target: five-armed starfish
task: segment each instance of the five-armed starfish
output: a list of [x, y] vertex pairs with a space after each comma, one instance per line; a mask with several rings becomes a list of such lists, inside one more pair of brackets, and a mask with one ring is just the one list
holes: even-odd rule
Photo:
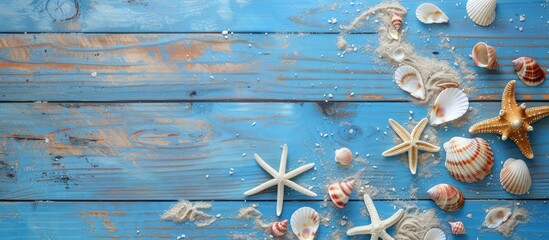
[[394, 240], [386, 231], [386, 229], [392, 226], [402, 218], [404, 214], [404, 210], [400, 209], [394, 214], [389, 218], [385, 220], [381, 220], [372, 200], [368, 194], [364, 194], [364, 201], [369, 214], [371, 219], [371, 224], [364, 226], [360, 226], [352, 228], [347, 231], [348, 236], [371, 234], [371, 240], [376, 240], [380, 238], [387, 240]]
[[502, 135], [501, 139], [505, 141], [508, 137], [517, 145], [526, 158], [531, 159], [535, 157], [529, 141], [527, 133], [529, 131], [533, 131], [531, 124], [549, 115], [549, 106], [542, 106], [530, 108], [526, 108], [525, 104], [517, 105], [515, 97], [515, 80], [511, 80], [506, 86], [502, 95], [502, 107], [499, 113], [499, 116], [480, 122], [470, 127], [469, 131], [471, 134], [482, 133], [493, 133]]
[[411, 134], [395, 121], [393, 119], [389, 119], [389, 122], [392, 128], [399, 137], [403, 142], [399, 144], [394, 147], [389, 149], [381, 154], [385, 157], [389, 157], [401, 154], [408, 151], [409, 168], [412, 174], [415, 174], [417, 169], [418, 154], [418, 150], [421, 150], [429, 152], [438, 152], [441, 148], [437, 146], [424, 141], [420, 140], [421, 134], [428, 123], [428, 119], [424, 118], [415, 126], [411, 133]]
[[277, 185], [277, 216], [280, 216], [283, 207], [284, 189], [285, 185], [299, 192], [308, 196], [315, 197], [317, 196], [317, 194], [301, 186], [290, 180], [291, 178], [295, 177], [308, 170], [314, 167], [314, 163], [307, 164], [296, 169], [288, 173], [285, 173], [286, 169], [287, 156], [288, 152], [288, 147], [284, 143], [279, 170], [278, 172], [270, 166], [256, 154], [254, 154], [255, 159], [260, 166], [274, 178], [252, 189], [245, 192], [244, 195], [249, 196], [255, 194], [264, 190], [270, 187]]

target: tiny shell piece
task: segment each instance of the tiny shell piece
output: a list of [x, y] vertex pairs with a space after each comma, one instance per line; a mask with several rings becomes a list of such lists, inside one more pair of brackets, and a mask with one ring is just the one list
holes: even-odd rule
[[430, 121], [431, 125], [437, 125], [457, 119], [465, 114], [469, 108], [469, 102], [467, 97], [464, 92], [459, 89], [455, 88], [449, 88], [443, 90], [436, 98], [430, 113]]
[[483, 42], [479, 42], [474, 45], [471, 55], [473, 60], [473, 61], [477, 66], [485, 68], [492, 70], [501, 67], [497, 60], [497, 57], [495, 48]]
[[320, 217], [318, 213], [313, 209], [309, 207], [303, 207], [296, 210], [292, 215], [290, 221], [291, 227], [294, 234], [301, 240], [311, 240], [315, 239], [316, 235], [320, 222]]
[[496, 14], [496, 8], [497, 4], [496, 0], [468, 0], [466, 6], [466, 10], [469, 17], [472, 21], [481, 26], [488, 26], [495, 20]]
[[335, 151], [335, 161], [341, 164], [342, 165], [347, 166], [351, 164], [353, 159], [353, 154], [351, 150], [347, 148], [341, 148], [336, 150]]
[[406, 57], [407, 54], [403, 47], [398, 47], [394, 49], [391, 55], [391, 58], [396, 61], [398, 62], [402, 62]]
[[270, 227], [271, 234], [275, 237], [281, 237], [285, 235], [287, 230], [288, 220], [284, 220], [282, 221], [274, 222]]
[[354, 188], [354, 180], [346, 180], [342, 182], [338, 182], [331, 184], [328, 188], [328, 192], [331, 199], [335, 206], [339, 208], [344, 208], [347, 203], [349, 199], [349, 197], [352, 192]]
[[444, 211], [453, 212], [457, 211], [463, 207], [464, 203], [464, 197], [461, 191], [454, 187], [448, 184], [438, 184], [431, 188], [427, 191], [430, 197], [436, 204], [439, 207]]
[[461, 221], [456, 221], [458, 222], [449, 222], [449, 225], [450, 223], [452, 233], [457, 235], [458, 234], [465, 234], [466, 232], [464, 225]]
[[393, 75], [394, 80], [399, 87], [403, 90], [409, 93], [414, 97], [421, 100], [425, 99], [425, 89], [423, 81], [421, 75], [418, 70], [411, 66], [407, 65], [403, 65], [396, 69], [394, 76]]
[[506, 160], [500, 173], [500, 182], [504, 189], [508, 192], [512, 194], [519, 195], [527, 193], [530, 189], [531, 185], [531, 178], [528, 167], [524, 161], [519, 159], [510, 158]]
[[522, 82], [529, 86], [535, 86], [539, 85], [544, 82], [546, 76], [545, 72], [541, 67], [534, 59], [527, 57], [521, 57], [512, 61], [515, 70]]
[[447, 83], [442, 83], [437, 85], [437, 87], [446, 89], [449, 88], [458, 88], [459, 86], [459, 84], [451, 82], [445, 82]]
[[423, 240], [446, 240], [446, 237], [444, 233], [441, 229], [437, 228], [432, 228], [427, 231], [423, 238]]
[[399, 30], [400, 29], [402, 25], [402, 21], [403, 21], [401, 17], [398, 14], [394, 13], [392, 14], [391, 23], [396, 30]]
[[435, 5], [431, 3], [423, 3], [417, 7], [416, 11], [416, 15], [417, 19], [426, 24], [439, 23], [445, 23], [449, 21], [449, 19], [446, 15], [440, 8]]
[[491, 173], [491, 169], [494, 164], [494, 159], [493, 152], [488, 142], [481, 138], [472, 138], [472, 139], [460, 137], [453, 137], [451, 140], [443, 144], [446, 154], [445, 166], [451, 175], [459, 181], [471, 183], [479, 181], [483, 179]]
[[488, 212], [485, 218], [485, 220], [483, 224], [488, 228], [496, 228], [500, 226], [503, 223], [511, 216], [512, 212], [512, 210], [508, 208], [502, 207], [497, 207]]

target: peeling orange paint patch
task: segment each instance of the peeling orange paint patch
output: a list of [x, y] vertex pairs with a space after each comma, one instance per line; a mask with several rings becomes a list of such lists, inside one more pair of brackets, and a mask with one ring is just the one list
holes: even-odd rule
[[105, 229], [110, 232], [113, 232], [118, 230], [117, 228], [112, 221], [108, 220], [103, 220], [102, 223]]
[[87, 214], [90, 217], [109, 217], [109, 213], [106, 211], [88, 211]]
[[185, 69], [192, 71], [205, 72], [221, 72], [225, 73], [227, 72], [236, 73], [234, 72], [240, 73], [244, 73], [252, 71], [254, 65], [250, 64], [229, 63], [213, 64], [205, 64], [201, 63], [199, 64], [189, 64], [185, 65]]

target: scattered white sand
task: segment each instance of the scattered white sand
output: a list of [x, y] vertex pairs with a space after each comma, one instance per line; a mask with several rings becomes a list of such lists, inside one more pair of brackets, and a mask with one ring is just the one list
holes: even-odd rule
[[193, 205], [190, 201], [182, 200], [175, 204], [161, 216], [161, 220], [165, 221], [182, 222], [188, 221], [189, 222], [193, 222], [199, 227], [203, 227], [209, 225], [215, 221], [216, 217], [207, 214], [199, 210], [211, 209], [212, 205], [208, 203], [201, 202], [197, 202]]
[[427, 231], [432, 228], [440, 226], [440, 220], [436, 217], [436, 213], [434, 209], [427, 210], [420, 213], [419, 209], [416, 207], [406, 208], [406, 212], [402, 219], [396, 224], [395, 228], [396, 230], [395, 239], [408, 240], [421, 240]]

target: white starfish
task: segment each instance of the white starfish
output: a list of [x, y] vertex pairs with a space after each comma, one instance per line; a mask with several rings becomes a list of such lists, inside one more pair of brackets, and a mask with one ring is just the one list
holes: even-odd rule
[[283, 207], [284, 189], [285, 185], [305, 195], [313, 197], [317, 196], [317, 194], [301, 186], [290, 180], [290, 179], [295, 177], [308, 170], [314, 167], [315, 163], [311, 163], [300, 167], [286, 174], [286, 164], [287, 160], [288, 148], [286, 144], [284, 144], [281, 158], [279, 170], [278, 172], [270, 166], [256, 154], [254, 154], [255, 159], [260, 166], [274, 178], [252, 189], [245, 192], [244, 195], [249, 196], [255, 194], [273, 186], [278, 185], [277, 190], [277, 216], [280, 216]]
[[404, 210], [400, 209], [388, 219], [382, 221], [380, 218], [371, 198], [368, 194], [364, 194], [364, 201], [372, 222], [370, 225], [362, 226], [355, 227], [348, 230], [347, 233], [348, 236], [371, 234], [371, 240], [376, 240], [380, 238], [387, 240], [394, 240], [386, 231], [386, 229], [392, 226], [402, 218], [404, 214]]

